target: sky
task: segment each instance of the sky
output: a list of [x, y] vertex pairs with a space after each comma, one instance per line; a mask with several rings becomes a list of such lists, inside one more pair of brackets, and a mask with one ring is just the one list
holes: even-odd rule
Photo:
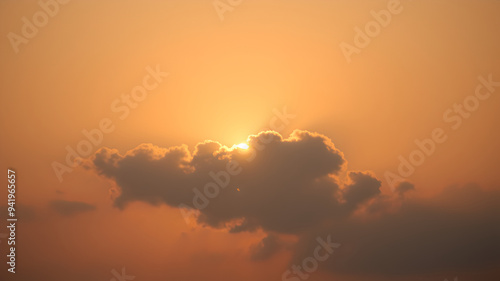
[[[15, 231], [9, 231], [8, 188], [0, 190], [0, 280], [153, 280], [282, 280], [403, 281], [430, 280], [497, 280], [500, 276], [500, 129], [500, 38], [500, 1], [490, 0], [397, 1], [297, 0], [152, 0], [136, 1], [56, 0], [22, 1], [0, 0], [0, 129], [0, 164], [6, 180], [15, 173]], [[9, 265], [11, 248], [15, 247], [15, 264]]]

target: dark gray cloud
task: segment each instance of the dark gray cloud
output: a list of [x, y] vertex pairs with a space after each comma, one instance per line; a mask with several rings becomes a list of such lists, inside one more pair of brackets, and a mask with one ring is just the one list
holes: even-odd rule
[[91, 211], [95, 210], [96, 208], [95, 206], [84, 202], [74, 201], [59, 200], [55, 200], [50, 202], [50, 207], [58, 213], [62, 215], [69, 216], [75, 215], [79, 213]]
[[347, 175], [351, 181], [350, 183], [346, 184], [343, 190], [343, 196], [349, 209], [354, 209], [360, 204], [380, 194], [380, 190], [381, 182], [375, 178], [373, 174], [365, 172], [351, 172]]
[[[221, 227], [234, 220], [243, 220], [242, 224], [233, 228], [233, 232], [262, 228], [266, 230], [287, 233], [298, 233], [328, 218], [342, 207], [336, 196], [341, 196], [337, 180], [331, 176], [339, 173], [343, 169], [346, 162], [341, 152], [335, 148], [329, 139], [321, 135], [304, 131], [295, 131], [289, 138], [285, 139], [275, 132], [264, 132], [248, 138], [249, 150], [231, 149], [222, 146], [218, 143], [209, 141], [197, 145], [192, 155], [186, 146], [165, 149], [150, 145], [142, 145], [124, 155], [120, 155], [118, 151], [104, 148], [97, 152], [93, 161], [98, 172], [113, 179], [121, 189], [121, 193], [114, 203], [122, 209], [130, 201], [143, 201], [153, 204], [164, 203], [176, 207], [183, 204], [200, 210], [199, 222], [215, 227]], [[355, 186], [358, 176], [352, 181]], [[367, 180], [360, 175], [359, 179]]]
[[401, 182], [396, 186], [395, 191], [400, 196], [405, 196], [403, 195], [410, 191], [415, 190], [415, 188], [413, 184], [407, 181], [402, 181], [404, 182]]
[[255, 261], [260, 261], [265, 260], [271, 257], [275, 254], [280, 250], [284, 248], [284, 243], [280, 240], [278, 236], [270, 234], [262, 239], [258, 244], [254, 245], [250, 248], [251, 259]]
[[345, 182], [342, 178], [347, 163], [343, 155], [325, 135], [296, 130], [286, 139], [274, 132], [263, 132], [248, 139], [249, 150], [224, 147], [215, 141], [206, 141], [197, 145], [192, 153], [184, 146], [165, 149], [145, 143], [123, 155], [116, 150], [105, 148], [98, 151], [93, 158], [94, 170], [115, 181], [121, 191], [114, 204], [123, 209], [132, 201], [143, 201], [154, 205], [165, 204], [176, 207], [199, 209], [198, 223], [218, 228], [225, 227], [231, 232], [262, 230], [272, 234], [250, 249], [252, 260], [263, 260], [273, 256], [282, 245], [278, 238], [280, 234], [293, 234], [300, 240], [294, 249], [294, 262], [299, 262], [316, 247], [316, 238], [330, 235], [342, 246], [322, 266], [323, 270], [361, 274], [411, 274], [453, 269], [464, 270], [486, 267], [500, 262], [500, 196], [497, 192], [485, 191], [473, 186], [450, 188], [440, 195], [429, 198], [405, 198], [404, 194], [416, 188], [409, 182], [400, 183], [394, 194], [385, 195], [380, 192], [381, 183], [372, 172], [347, 172]]
[[301, 238], [306, 243], [296, 250], [295, 260], [299, 260], [308, 255], [314, 245], [315, 237], [329, 234], [342, 244], [332, 259], [325, 262], [324, 269], [339, 273], [362, 274], [404, 274], [402, 275], [432, 273], [453, 269], [457, 271], [484, 270], [491, 268], [500, 263], [500, 191], [485, 191], [472, 184], [462, 187], [453, 187], [432, 198], [408, 199], [401, 201], [395, 198], [374, 203], [386, 205], [385, 211], [372, 216], [368, 215], [362, 217], [334, 221], [331, 225], [311, 232]]

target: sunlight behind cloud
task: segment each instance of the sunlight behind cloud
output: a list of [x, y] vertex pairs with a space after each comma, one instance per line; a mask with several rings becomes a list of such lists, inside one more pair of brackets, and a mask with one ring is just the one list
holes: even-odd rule
[[245, 150], [249, 148], [248, 144], [244, 143], [241, 143], [237, 145], [238, 148], [243, 149]]

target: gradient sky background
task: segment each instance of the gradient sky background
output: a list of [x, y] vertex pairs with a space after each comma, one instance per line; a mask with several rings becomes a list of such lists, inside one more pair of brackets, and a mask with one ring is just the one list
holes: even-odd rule
[[[500, 195], [500, 130], [500, 87], [455, 131], [443, 119], [444, 112], [474, 93], [480, 76], [492, 75], [494, 81], [500, 81], [500, 1], [401, 1], [402, 13], [392, 16], [391, 23], [348, 63], [338, 45], [342, 42], [353, 44], [355, 30], [373, 19], [369, 11], [386, 9], [388, 1], [306, 1], [260, 0], [244, 1], [220, 19], [211, 0], [185, 1], [72, 1], [59, 7], [59, 12], [15, 53], [6, 34], [21, 34], [23, 16], [30, 19], [40, 8], [36, 1], [0, 0], [0, 39], [1, 169], [15, 168], [18, 176], [18, 272], [14, 277], [6, 272], [4, 239], [0, 239], [2, 280], [111, 280], [113, 271], [123, 268], [137, 280], [279, 280], [292, 263], [308, 255], [317, 235], [328, 232], [345, 249], [357, 249], [368, 256], [381, 251], [376, 244], [396, 248], [398, 244], [377, 240], [385, 233], [409, 235], [436, 225], [422, 219], [412, 226], [417, 230], [402, 230], [384, 218], [415, 214], [414, 203], [447, 215], [461, 239], [496, 241], [469, 262], [436, 260], [435, 269], [399, 266], [405, 270], [387, 270], [381, 256], [380, 272], [361, 265], [364, 261], [348, 259], [349, 251], [336, 253], [307, 280], [453, 280], [498, 280], [500, 272], [494, 268], [500, 264]], [[327, 226], [317, 224], [294, 234], [261, 228], [249, 232], [229, 233], [227, 229], [196, 223], [186, 224], [178, 208], [163, 202], [156, 206], [135, 200], [121, 210], [113, 205], [120, 183], [98, 174], [99, 169], [78, 167], [58, 180], [51, 164], [65, 161], [67, 145], [74, 148], [83, 139], [82, 130], [97, 129], [102, 118], [110, 118], [116, 127], [92, 152], [106, 146], [123, 154], [146, 142], [164, 148], [186, 144], [192, 154], [196, 144], [211, 139], [229, 147], [246, 141], [249, 135], [260, 133], [283, 107], [296, 116], [280, 133], [285, 140], [296, 129], [317, 133], [333, 142], [348, 163], [336, 176], [341, 190], [347, 189], [348, 171], [370, 171], [381, 182], [380, 193], [362, 203], [358, 210]], [[398, 199], [384, 178], [385, 171], [397, 172], [400, 154], [405, 158], [417, 148], [413, 140], [429, 138], [434, 128], [443, 128], [449, 138], [407, 179], [416, 187], [403, 199]], [[111, 108], [112, 102], [141, 83], [150, 65], [170, 74], [123, 120]], [[266, 236], [278, 238], [280, 246], [265, 260], [252, 259], [252, 250]], [[388, 205], [390, 210], [373, 216], [363, 213], [371, 204]], [[422, 250], [418, 255], [425, 260], [441, 254]], [[6, 205], [7, 191], [1, 190], [0, 206]], [[465, 236], [463, 229], [489, 234]], [[355, 240], [363, 234], [355, 231], [364, 231], [374, 239]], [[351, 270], [335, 266], [347, 260]], [[277, 180], [294, 176], [276, 173]], [[373, 234], [372, 229], [392, 225]], [[298, 151], [308, 155], [308, 145]], [[5, 224], [3, 208], [1, 226]]]

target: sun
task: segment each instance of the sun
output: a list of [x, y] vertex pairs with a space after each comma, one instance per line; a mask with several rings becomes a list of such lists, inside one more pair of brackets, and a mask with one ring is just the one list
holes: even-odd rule
[[243, 149], [245, 150], [249, 148], [248, 144], [244, 143], [241, 143], [237, 145], [238, 148]]

